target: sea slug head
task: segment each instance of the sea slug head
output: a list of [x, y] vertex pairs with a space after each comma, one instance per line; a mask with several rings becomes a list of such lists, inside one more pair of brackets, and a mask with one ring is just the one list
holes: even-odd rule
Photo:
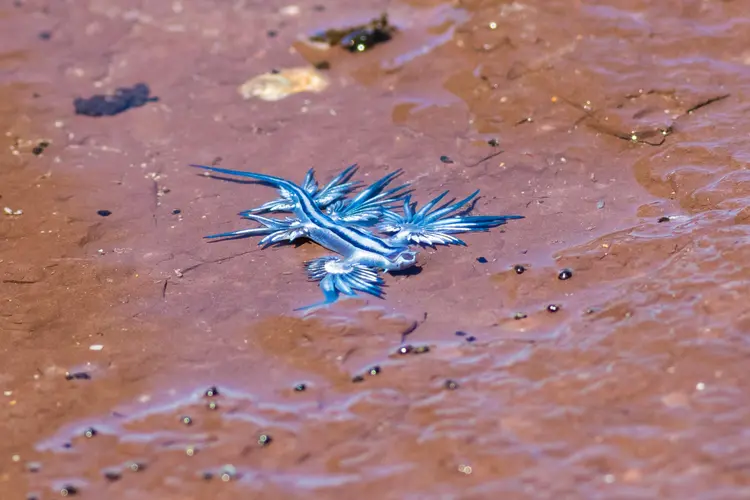
[[416, 264], [416, 258], [417, 252], [407, 250], [402, 252], [398, 254], [394, 260], [395, 270], [401, 270], [409, 268]]

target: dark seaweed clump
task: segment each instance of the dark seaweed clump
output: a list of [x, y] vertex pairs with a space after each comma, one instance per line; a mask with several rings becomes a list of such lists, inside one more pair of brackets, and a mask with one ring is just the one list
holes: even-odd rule
[[378, 18], [372, 20], [366, 24], [340, 29], [330, 29], [323, 32], [317, 33], [310, 37], [310, 41], [326, 43], [331, 46], [338, 45], [352, 52], [363, 52], [368, 50], [378, 44], [390, 41], [396, 30], [393, 26], [389, 24], [388, 15], [385, 13]]
[[78, 98], [74, 99], [75, 114], [94, 117], [111, 116], [121, 113], [129, 109], [142, 106], [149, 102], [158, 101], [158, 97], [150, 96], [150, 88], [144, 83], [139, 83], [131, 88], [119, 88], [111, 95], [102, 95], [98, 94], [88, 98]]

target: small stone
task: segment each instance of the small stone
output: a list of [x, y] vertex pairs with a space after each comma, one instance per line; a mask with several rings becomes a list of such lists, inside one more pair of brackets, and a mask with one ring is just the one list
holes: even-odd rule
[[294, 387], [294, 391], [298, 392], [302, 392], [306, 390], [307, 386], [303, 383], [299, 383]]
[[266, 434], [261, 434], [258, 439], [258, 444], [261, 446], [265, 446], [269, 445], [272, 441], [272, 439], [270, 435]]
[[211, 387], [205, 391], [205, 396], [208, 397], [212, 397], [217, 396], [219, 395], [219, 391], [217, 387], [213, 386]]
[[139, 472], [145, 469], [145, 464], [141, 462], [140, 462], [131, 461], [127, 463], [127, 467], [132, 471], [135, 472]]
[[455, 334], [457, 336], [464, 337], [468, 334], [466, 332], [462, 331], [456, 331]]
[[526, 268], [522, 265], [515, 265], [513, 269], [518, 275], [523, 274], [526, 270]]
[[550, 304], [547, 306], [547, 310], [550, 312], [557, 312], [560, 310], [560, 306], [556, 304]]
[[92, 427], [88, 428], [84, 431], [84, 436], [87, 438], [91, 438], [97, 435], [98, 433], [98, 431]]
[[493, 138], [489, 140], [488, 143], [490, 146], [495, 147], [499, 146], [499, 142], [498, 139], [494, 138]]
[[92, 378], [91, 377], [88, 373], [84, 372], [66, 372], [65, 376], [66, 380], [89, 380]]
[[475, 260], [480, 263], [483, 264], [487, 263], [489, 261], [484, 257], [479, 257]]
[[558, 279], [561, 280], [567, 280], [571, 278], [572, 278], [573, 274], [572, 270], [566, 268], [566, 269], [561, 270], [558, 275]]
[[279, 33], [275, 30], [268, 30], [267, 32], [267, 36], [270, 38], [275, 38], [278, 34]]
[[172, 209], [172, 213], [173, 215], [177, 215], [181, 214], [181, 209], [174, 209], [173, 211]]
[[42, 31], [38, 33], [38, 38], [46, 41], [51, 39], [52, 33], [49, 31]]
[[28, 462], [26, 465], [26, 470], [31, 473], [35, 473], [40, 471], [43, 465], [39, 462]]
[[475, 336], [467, 336], [465, 340], [470, 343], [475, 341], [477, 340]]
[[328, 70], [332, 67], [331, 66], [330, 62], [326, 61], [320, 61], [314, 65], [315, 68], [319, 70]]
[[113, 213], [109, 210], [98, 210], [97, 213], [99, 216], [106, 217], [110, 216]]
[[369, 375], [374, 376], [375, 376], [381, 373], [381, 367], [376, 365], [368, 370]]
[[671, 220], [669, 216], [662, 216], [656, 221], [659, 223], [668, 222]]
[[213, 479], [214, 475], [211, 471], [204, 471], [201, 475], [202, 479], [207, 481]]
[[190, 416], [184, 416], [182, 417], [181, 418], [181, 422], [185, 425], [191, 425], [193, 422]]
[[105, 478], [106, 479], [110, 481], [116, 481], [120, 479], [122, 477], [120, 472], [116, 470], [110, 469], [112, 470], [106, 470], [103, 474]]
[[425, 345], [426, 346], [419, 346], [415, 348], [413, 352], [416, 354], [421, 354], [426, 353], [430, 351], [430, 347]]
[[220, 476], [222, 481], [227, 482], [231, 481], [237, 477], [237, 471], [235, 467], [230, 464], [226, 464], [228, 465], [223, 466]]
[[364, 377], [360, 375], [357, 375], [352, 378], [352, 382], [355, 383], [363, 382], [364, 381]]
[[519, 320], [527, 318], [527, 314], [522, 312], [516, 312], [514, 315], [514, 319], [517, 320]]
[[78, 488], [72, 485], [66, 485], [61, 488], [60, 492], [61, 496], [65, 497], [72, 496], [76, 495], [78, 492]]
[[447, 164], [451, 164], [455, 162], [449, 157], [444, 155], [440, 157], [440, 161], [443, 163]]
[[448, 379], [450, 380], [446, 380], [444, 385], [446, 389], [450, 390], [454, 390], [458, 388], [460, 386], [459, 385], [456, 381], [452, 380]]

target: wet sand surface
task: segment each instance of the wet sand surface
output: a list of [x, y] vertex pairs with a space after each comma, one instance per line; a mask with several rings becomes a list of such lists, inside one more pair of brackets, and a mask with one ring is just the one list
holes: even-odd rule
[[[238, 498], [668, 498], [729, 499], [750, 497], [750, 385], [747, 374], [750, 324], [750, 192], [749, 155], [750, 21], [744, 1], [429, 1], [284, 3], [277, 1], [6, 1], [0, 7], [0, 204], [0, 321], [0, 486], [3, 498], [233, 499]], [[260, 205], [276, 195], [268, 188], [210, 179], [185, 165], [211, 162], [300, 180], [311, 166], [323, 182], [356, 161], [364, 181], [403, 167], [421, 203], [446, 188], [459, 197], [481, 187], [477, 213], [525, 215], [499, 230], [465, 236], [468, 245], [420, 252], [418, 272], [387, 278], [387, 297], [349, 300], [305, 317], [292, 310], [320, 299], [318, 284], [307, 282], [301, 263], [326, 252], [311, 243], [260, 250], [251, 239], [207, 244], [202, 235], [244, 227], [236, 212]], [[241, 99], [236, 87], [257, 74], [324, 61], [330, 85], [320, 93], [300, 93], [275, 102]], [[313, 50], [298, 40], [318, 30], [366, 22], [386, 9], [399, 31], [391, 41], [363, 53]], [[144, 82], [159, 99], [112, 117], [75, 116], [72, 100]]]

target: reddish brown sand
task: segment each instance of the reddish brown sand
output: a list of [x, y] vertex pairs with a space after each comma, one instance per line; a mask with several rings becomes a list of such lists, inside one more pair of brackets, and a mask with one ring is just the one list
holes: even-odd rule
[[[0, 205], [23, 214], [0, 214], [0, 494], [2, 500], [61, 496], [142, 500], [263, 498], [502, 499], [737, 499], [750, 497], [750, 228], [750, 113], [750, 18], [744, 1], [413, 0], [300, 2], [300, 13], [292, 16], [283, 1], [6, 0], [0, 9]], [[206, 178], [185, 165], [220, 158], [222, 167], [261, 171], [299, 180], [313, 166], [323, 180], [356, 161], [366, 181], [403, 167], [422, 201], [448, 187], [457, 197], [481, 187], [480, 214], [519, 213], [527, 218], [490, 233], [466, 236], [467, 246], [420, 253], [421, 273], [387, 278], [387, 298], [350, 300], [305, 318], [291, 310], [319, 299], [317, 284], [306, 282], [302, 262], [326, 252], [309, 243], [260, 251], [250, 239], [208, 244], [202, 235], [244, 227], [236, 213], [272, 199], [269, 189]], [[295, 43], [299, 35], [367, 20], [387, 8], [400, 32], [392, 41], [363, 54], [331, 51], [330, 87], [320, 94], [299, 94], [277, 102], [242, 101], [236, 87], [258, 73], [320, 61], [322, 56]], [[72, 99], [146, 81], [161, 100], [110, 118], [74, 116]], [[429, 352], [398, 354], [402, 342]], [[52, 144], [39, 156], [31, 148], [45, 138]], [[572, 269], [572, 279], [558, 280], [562, 268]], [[66, 372], [86, 374], [88, 378], [66, 380]], [[203, 395], [213, 385], [220, 395]]]

